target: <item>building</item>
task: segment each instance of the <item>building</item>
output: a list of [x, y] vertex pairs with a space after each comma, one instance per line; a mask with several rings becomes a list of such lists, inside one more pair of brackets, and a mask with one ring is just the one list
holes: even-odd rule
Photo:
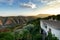
[[48, 36], [48, 31], [52, 31], [50, 32], [60, 40], [60, 21], [56, 21], [50, 20], [41, 20], [40, 23], [41, 27]]

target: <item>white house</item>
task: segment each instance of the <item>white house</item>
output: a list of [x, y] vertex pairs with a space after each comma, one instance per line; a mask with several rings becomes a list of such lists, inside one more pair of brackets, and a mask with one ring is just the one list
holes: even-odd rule
[[60, 40], [60, 21], [56, 21], [50, 20], [40, 20], [40, 23], [41, 27], [46, 33], [48, 36], [48, 31], [51, 31], [53, 35], [54, 35]]

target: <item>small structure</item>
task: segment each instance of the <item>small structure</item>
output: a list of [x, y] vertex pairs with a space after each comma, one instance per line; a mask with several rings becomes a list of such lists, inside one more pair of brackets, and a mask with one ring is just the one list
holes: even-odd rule
[[48, 20], [41, 20], [40, 23], [41, 27], [45, 32], [48, 36], [48, 31], [52, 31], [50, 32], [54, 35], [60, 40], [60, 21]]

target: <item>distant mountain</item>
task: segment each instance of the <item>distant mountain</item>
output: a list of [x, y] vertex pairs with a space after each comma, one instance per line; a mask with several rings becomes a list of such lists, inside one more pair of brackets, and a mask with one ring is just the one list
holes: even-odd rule
[[9, 25], [18, 24], [22, 25], [28, 22], [29, 21], [33, 20], [39, 17], [40, 18], [42, 18], [50, 16], [49, 14], [40, 14], [36, 16], [15, 16], [3, 17], [0, 16], [0, 25]]
[[10, 25], [11, 23], [11, 25], [15, 24], [19, 24], [22, 25], [29, 21], [33, 20], [37, 18], [42, 18], [50, 16], [49, 14], [40, 14], [36, 16], [15, 16], [3, 17], [0, 16], [0, 25]]
[[52, 16], [49, 14], [38, 14], [36, 17], [44, 18], [45, 17]]
[[36, 19], [36, 17], [32, 16], [12, 16], [10, 17], [0, 17], [0, 25], [8, 25], [12, 24], [10, 25], [14, 24], [18, 24], [22, 25], [31, 20]]

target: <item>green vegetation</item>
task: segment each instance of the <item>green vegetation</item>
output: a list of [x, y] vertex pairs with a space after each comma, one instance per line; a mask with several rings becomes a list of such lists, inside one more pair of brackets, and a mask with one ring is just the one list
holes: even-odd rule
[[[0, 35], [0, 40], [43, 40], [43, 36], [45, 35], [42, 34], [41, 33], [40, 20], [40, 18], [37, 19], [33, 20], [32, 20], [27, 23], [22, 29], [18, 29], [14, 31], [8, 32], [1, 32]], [[47, 36], [45, 36], [45, 40], [58, 40], [57, 37], [53, 36], [50, 31]]]
[[48, 34], [46, 38], [44, 39], [47, 40], [59, 40], [59, 39], [51, 34], [51, 32], [48, 32]]
[[43, 19], [47, 19], [47, 20], [52, 18], [53, 20], [57, 19], [55, 20], [60, 20], [60, 14], [58, 15], [54, 15], [43, 18]]
[[0, 40], [15, 40], [14, 34], [11, 32], [1, 32], [0, 35]]

